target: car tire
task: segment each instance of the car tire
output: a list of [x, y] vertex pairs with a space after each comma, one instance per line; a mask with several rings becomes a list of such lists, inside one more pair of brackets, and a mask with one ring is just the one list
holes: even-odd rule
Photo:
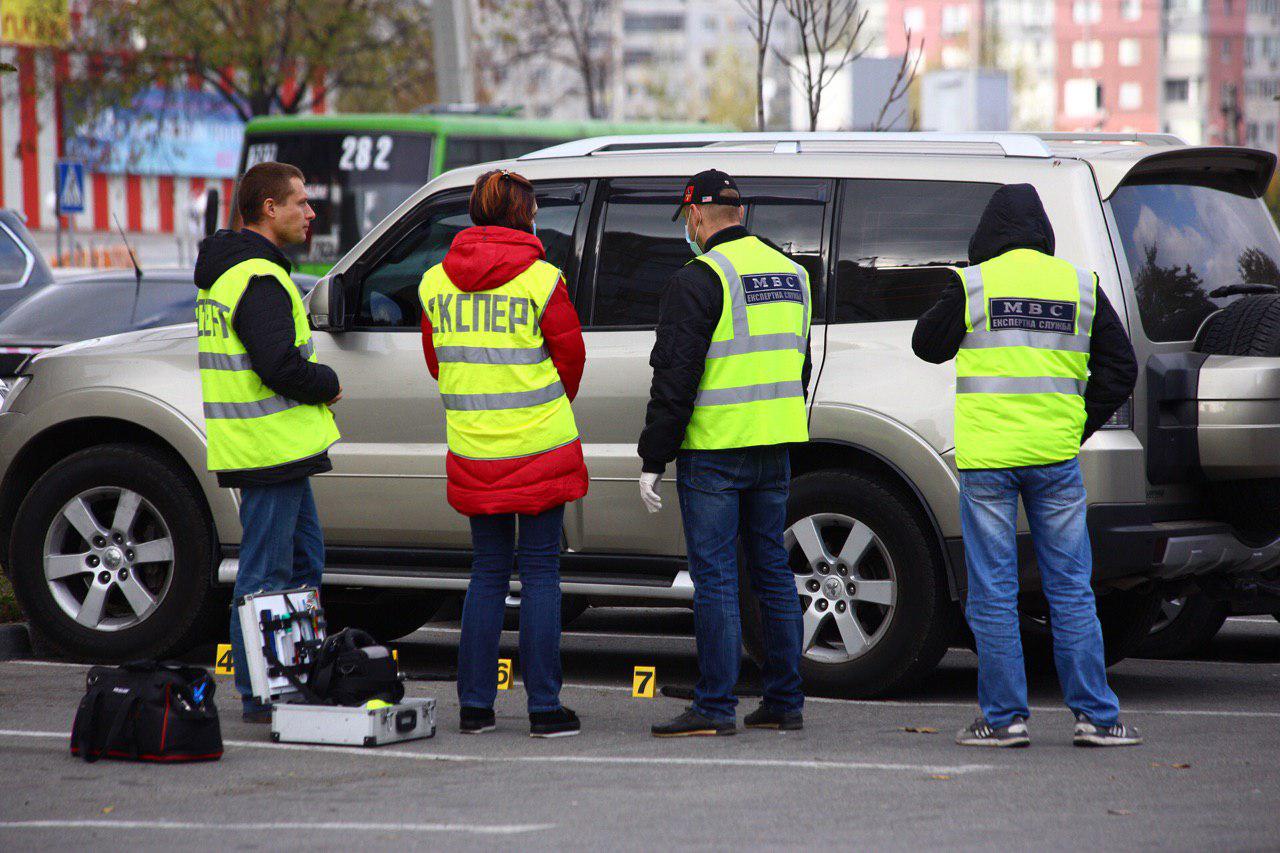
[[[792, 480], [785, 537], [791, 570], [796, 573], [802, 613], [817, 630], [805, 629], [807, 647], [800, 666], [807, 690], [854, 698], [873, 697], [896, 693], [912, 685], [934, 669], [954, 635], [957, 610], [949, 598], [942, 563], [916, 510], [895, 486], [872, 474], [849, 471], [826, 471], [804, 474]], [[764, 660], [760, 610], [751, 586], [745, 560], [739, 559], [740, 610], [745, 648], [757, 664]], [[857, 529], [865, 541], [866, 529], [871, 541], [857, 566], [820, 573], [805, 546], [815, 531], [828, 556], [838, 557]], [[866, 641], [860, 651], [850, 656], [844, 632], [849, 622], [836, 622], [837, 615], [846, 620], [852, 615]], [[827, 607], [819, 613], [819, 600], [827, 597], [827, 586], [851, 582], [855, 593], [828, 598]], [[821, 578], [819, 592], [814, 596], [804, 584]]]
[[13, 587], [29, 618], [38, 648], [72, 659], [108, 663], [141, 658], [163, 658], [179, 655], [206, 640], [217, 623], [228, 621], [225, 600], [213, 587], [216, 540], [208, 509], [193, 477], [179, 458], [161, 449], [124, 443], [100, 445], [77, 452], [51, 467], [29, 490], [15, 516], [10, 546]]
[[390, 642], [414, 633], [436, 614], [446, 599], [447, 593], [371, 589], [325, 588], [321, 595], [327, 626], [327, 632], [331, 634], [346, 628], [354, 628], [365, 631], [382, 643]]
[[[1132, 655], [1149, 634], [1160, 612], [1161, 596], [1153, 591], [1117, 590], [1097, 596], [1097, 613], [1102, 630], [1105, 662], [1108, 667]], [[1051, 627], [1047, 605], [1042, 595], [1035, 597], [1035, 607], [1020, 603], [1022, 615], [1022, 642], [1026, 658], [1037, 668], [1046, 668], [1054, 665]]]
[[1186, 658], [1201, 652], [1212, 640], [1221, 628], [1229, 614], [1229, 607], [1225, 602], [1216, 601], [1201, 593], [1187, 593], [1181, 596], [1162, 596], [1156, 622], [1147, 637], [1141, 641], [1134, 653], [1137, 657], [1172, 659]]
[[[1280, 295], [1267, 294], [1244, 296], [1209, 317], [1201, 328], [1194, 347], [1197, 352], [1214, 355], [1259, 356], [1273, 357], [1280, 356]], [[1209, 483], [1207, 489], [1210, 502], [1216, 517], [1234, 526], [1246, 540], [1255, 543], [1268, 542], [1280, 533], [1280, 478], [1259, 479]]]

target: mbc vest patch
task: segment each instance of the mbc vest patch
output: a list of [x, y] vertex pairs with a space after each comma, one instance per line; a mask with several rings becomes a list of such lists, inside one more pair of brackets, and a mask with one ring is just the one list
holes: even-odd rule
[[798, 275], [792, 273], [788, 274], [751, 274], [740, 276], [747, 305], [753, 305], [780, 302], [790, 302], [803, 303], [802, 281]]
[[1076, 303], [1055, 300], [1010, 298], [992, 298], [987, 301], [991, 330], [1011, 329], [1054, 333], [1075, 334]]

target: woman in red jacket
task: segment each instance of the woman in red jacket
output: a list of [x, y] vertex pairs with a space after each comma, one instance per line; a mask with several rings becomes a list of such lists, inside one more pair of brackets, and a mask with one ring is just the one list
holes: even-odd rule
[[516, 564], [517, 531], [521, 605], [519, 650], [533, 737], [576, 735], [581, 726], [575, 713], [561, 705], [559, 556], [565, 504], [585, 496], [589, 482], [570, 402], [576, 396], [586, 357], [580, 324], [560, 271], [549, 264], [533, 223], [536, 207], [532, 185], [523, 176], [504, 170], [485, 173], [476, 180], [469, 203], [473, 226], [458, 233], [442, 263], [427, 271], [421, 284], [423, 347], [428, 369], [439, 382], [448, 423], [447, 494], [450, 506], [470, 518], [473, 546], [472, 574], [463, 609], [458, 681], [461, 732], [478, 733], [494, 730], [499, 640], [511, 573]]

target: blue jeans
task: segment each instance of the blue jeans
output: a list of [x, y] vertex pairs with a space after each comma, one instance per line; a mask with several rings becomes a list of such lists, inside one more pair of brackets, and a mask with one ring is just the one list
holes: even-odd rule
[[262, 591], [270, 591], [320, 586], [324, 564], [324, 540], [309, 480], [304, 478], [267, 486], [245, 487], [241, 492], [240, 518], [243, 531], [233, 597], [230, 633], [235, 673], [235, 684], [246, 708], [254, 706], [239, 615], [233, 602], [241, 596]]
[[1051, 465], [997, 470], [960, 471], [961, 515], [968, 578], [967, 619], [975, 638], [979, 660], [978, 697], [985, 719], [993, 728], [1007, 725], [1016, 717], [1029, 718], [1026, 681], [1017, 603], [1019, 589], [1016, 544], [1017, 505], [1020, 494], [1028, 517], [1044, 593], [1049, 603], [1055, 663], [1067, 707], [1099, 726], [1110, 726], [1118, 720], [1118, 699], [1107, 684], [1102, 633], [1091, 583], [1092, 561], [1086, 518], [1086, 493], [1077, 459]]
[[739, 675], [741, 639], [737, 542], [741, 539], [752, 585], [760, 607], [766, 658], [763, 669], [763, 704], [785, 713], [801, 711], [804, 700], [799, 669], [803, 631], [798, 594], [783, 542], [790, 475], [789, 452], [785, 445], [722, 451], [683, 451], [677, 459], [677, 486], [687, 544], [689, 569], [694, 586], [695, 631], [700, 675], [695, 688], [693, 708], [700, 714], [716, 721], [735, 720], [737, 700], [733, 691]]
[[[562, 679], [560, 648], [561, 622], [561, 595], [559, 581], [559, 561], [564, 505], [536, 515], [519, 515], [518, 568], [521, 583], [519, 631], [520, 667], [530, 713], [559, 710]], [[470, 519], [474, 555], [471, 577], [463, 605], [457, 688], [461, 706], [491, 710], [496, 698], [499, 643], [511, 575], [517, 563], [516, 514], [476, 516]]]

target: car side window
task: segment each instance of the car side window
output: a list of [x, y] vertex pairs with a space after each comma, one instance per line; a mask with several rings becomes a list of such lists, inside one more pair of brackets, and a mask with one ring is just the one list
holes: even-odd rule
[[844, 181], [832, 323], [915, 320], [936, 302], [945, 286], [958, 279], [946, 266], [968, 266], [968, 244], [986, 204], [1000, 184], [941, 181], [850, 179]]
[[[442, 261], [456, 234], [472, 225], [468, 210], [469, 190], [453, 190], [434, 197], [409, 215], [418, 219], [406, 232], [402, 232], [388, 251], [363, 276], [355, 322], [356, 327], [395, 328], [417, 328], [422, 320], [417, 288], [425, 271]], [[535, 184], [538, 211], [535, 221], [546, 252], [547, 261], [560, 268], [571, 286], [575, 267], [573, 233], [586, 188], [582, 183], [562, 183]]]
[[28, 258], [22, 247], [5, 228], [0, 227], [0, 286], [13, 286], [23, 283], [28, 267]]
[[[613, 180], [607, 187], [600, 223], [591, 328], [654, 328], [657, 324], [661, 295], [672, 275], [694, 257], [685, 240], [683, 222], [670, 220], [682, 194], [686, 177]], [[825, 265], [823, 240], [831, 182], [824, 179], [747, 178], [736, 180], [746, 202], [745, 223], [749, 231], [774, 244], [808, 270], [814, 295], [815, 317], [819, 318]]]
[[145, 278], [140, 291], [138, 304], [134, 313], [134, 328], [143, 329], [195, 322], [194, 304], [190, 296], [191, 285], [187, 282], [157, 282], [149, 285]]

